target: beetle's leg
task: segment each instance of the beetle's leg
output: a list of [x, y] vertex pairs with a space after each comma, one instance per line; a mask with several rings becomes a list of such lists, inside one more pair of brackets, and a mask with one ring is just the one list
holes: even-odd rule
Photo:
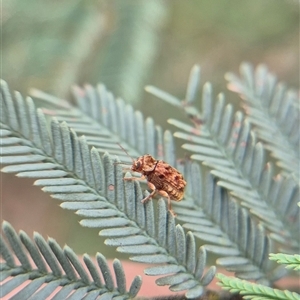
[[145, 203], [153, 197], [157, 191], [156, 188], [152, 183], [148, 182], [148, 186], [152, 191], [150, 194], [140, 201], [143, 203]]
[[123, 172], [128, 171], [132, 171], [131, 167], [127, 167], [129, 168], [122, 168], [122, 170]]
[[171, 206], [171, 199], [168, 193], [162, 190], [159, 190], [158, 193], [164, 197], [168, 199], [168, 209], [171, 214], [175, 217], [176, 217], [176, 213], [173, 210]]
[[123, 180], [145, 180], [146, 179], [145, 176], [140, 176], [142, 177], [124, 177]]

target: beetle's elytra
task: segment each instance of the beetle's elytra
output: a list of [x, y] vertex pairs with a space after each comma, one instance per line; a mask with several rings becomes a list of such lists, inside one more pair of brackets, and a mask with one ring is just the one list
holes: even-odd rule
[[[149, 195], [142, 200], [142, 204], [149, 200], [157, 193], [168, 199], [168, 209], [175, 217], [175, 214], [171, 206], [171, 200], [177, 201], [181, 201], [184, 195], [184, 189], [186, 185], [186, 181], [184, 179], [182, 174], [178, 170], [171, 166], [167, 163], [161, 160], [157, 160], [150, 155], [146, 154], [137, 158], [136, 160], [132, 159], [133, 163], [131, 167], [131, 170], [142, 174], [142, 177], [137, 177], [123, 178], [126, 180], [137, 180], [146, 179], [149, 187], [152, 191]], [[128, 154], [126, 150], [120, 145], [121, 148]]]

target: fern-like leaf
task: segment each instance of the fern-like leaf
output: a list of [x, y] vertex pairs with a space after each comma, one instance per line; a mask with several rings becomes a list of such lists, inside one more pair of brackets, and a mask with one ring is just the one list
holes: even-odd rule
[[39, 105], [46, 107], [42, 110], [46, 115], [55, 116], [58, 121], [64, 121], [79, 135], [84, 135], [88, 144], [94, 147], [101, 153], [107, 152], [117, 155], [125, 164], [132, 161], [116, 143], [120, 143], [129, 153], [133, 157], [144, 155], [146, 152], [159, 159], [163, 159], [170, 163], [175, 164], [174, 149], [168, 152], [163, 150], [171, 147], [165, 145], [170, 138], [170, 132], [163, 133], [161, 127], [155, 125], [152, 118], [148, 118], [144, 120], [142, 113], [138, 111], [134, 111], [132, 105], [126, 105], [122, 99], [115, 99], [112, 93], [108, 91], [103, 84], [99, 84], [96, 89], [86, 84], [85, 89], [75, 86], [73, 90], [77, 107], [72, 106], [69, 102], [33, 89], [31, 93], [39, 101]]
[[[300, 224], [299, 211], [296, 207], [299, 196], [299, 187], [292, 176], [285, 178], [281, 176], [274, 177], [272, 163], [265, 164], [265, 155], [262, 143], [256, 143], [256, 138], [251, 129], [249, 121], [244, 119], [242, 112], [233, 113], [233, 107], [229, 104], [225, 105], [225, 98], [220, 94], [215, 104], [213, 100], [211, 84], [207, 83], [203, 88], [201, 113], [193, 104], [195, 97], [187, 97], [184, 102], [152, 86], [147, 87], [147, 91], [159, 97], [163, 100], [174, 103], [177, 107], [182, 107], [196, 126], [191, 126], [177, 120], [172, 119], [168, 122], [179, 128], [181, 132], [175, 132], [174, 136], [189, 141], [181, 146], [192, 153], [191, 159], [199, 160], [211, 169], [211, 173], [219, 179], [218, 184], [226, 189], [236, 198], [240, 201], [242, 206], [247, 208], [252, 214], [260, 219], [262, 223], [272, 234], [272, 238], [295, 249], [299, 249], [298, 229]], [[199, 77], [198, 67], [193, 67], [187, 89], [187, 95], [196, 93], [198, 81], [193, 77]]]
[[[154, 217], [153, 201], [150, 201], [145, 205], [140, 202], [143, 197], [139, 183], [130, 181], [124, 183], [122, 167], [116, 163], [118, 159], [113, 159], [106, 153], [101, 160], [99, 153], [95, 148], [89, 149], [84, 137], [78, 138], [74, 130], [68, 128], [66, 123], [60, 124], [55, 118], [51, 123], [51, 135], [47, 130], [47, 125], [45, 117], [40, 109], [36, 110], [30, 97], [25, 101], [18, 93], [15, 102], [11, 97], [7, 87], [2, 83], [1, 104], [5, 112], [1, 121], [2, 133], [4, 142], [1, 146], [2, 155], [1, 160], [3, 164], [10, 164], [2, 170], [8, 172], [17, 172], [17, 176], [33, 178], [41, 178], [34, 183], [43, 187], [43, 191], [50, 193], [52, 197], [62, 201], [61, 207], [73, 210], [83, 218], [80, 224], [87, 227], [93, 227], [101, 229], [100, 234], [107, 237], [106, 244], [116, 246], [118, 251], [130, 254], [130, 259], [141, 262], [158, 264], [162, 267], [151, 269], [145, 273], [162, 276], [157, 283], [164, 285], [170, 285], [170, 289], [175, 291], [188, 290], [186, 295], [191, 298], [201, 295], [204, 287], [212, 280], [215, 272], [215, 267], [211, 267], [204, 275], [202, 267], [206, 261], [205, 250], [196, 250], [193, 233], [185, 233], [180, 225], [175, 226], [174, 217], [167, 211], [166, 204], [162, 199], [158, 201], [158, 218]], [[108, 133], [104, 130], [104, 135]]]
[[282, 277], [286, 273], [283, 268], [279, 267], [274, 268], [273, 264], [268, 260], [269, 253], [275, 249], [272, 240], [267, 233], [262, 224], [257, 224], [251, 217], [246, 209], [239, 206], [236, 200], [229, 196], [225, 189], [215, 184], [216, 179], [211, 174], [207, 173], [203, 176], [198, 165], [194, 162], [191, 163], [186, 165], [185, 172], [186, 177], [189, 184], [187, 188], [185, 201], [179, 203], [175, 203], [175, 208], [178, 213], [178, 219], [183, 222], [183, 227], [193, 232], [195, 236], [205, 243], [203, 246], [205, 249], [218, 255], [217, 264], [231, 272], [235, 272], [235, 275], [243, 279], [255, 279], [262, 283], [267, 284]]
[[299, 123], [300, 110], [298, 105], [299, 101], [296, 91], [288, 90], [283, 83], [277, 83], [276, 77], [270, 73], [265, 65], [259, 65], [254, 72], [252, 65], [247, 63], [243, 63], [240, 68], [240, 78], [231, 73], [226, 74], [229, 89], [240, 94], [244, 104], [243, 107], [248, 116], [248, 120], [254, 125], [254, 129], [258, 136], [264, 143], [266, 147], [277, 160], [277, 164], [288, 173], [293, 173], [299, 183], [300, 177], [300, 169], [299, 160], [300, 146]]
[[[35, 91], [35, 95], [47, 101], [47, 105], [53, 108], [54, 113], [62, 120], [71, 113], [71, 123], [80, 133], [84, 133], [91, 145], [102, 139], [108, 147], [115, 146], [115, 141], [123, 143], [133, 154], [142, 155], [148, 152], [175, 165], [178, 170], [183, 173], [188, 183], [183, 201], [174, 204], [179, 220], [185, 222], [184, 227], [193, 232], [196, 236], [206, 243], [206, 249], [225, 257], [217, 261], [220, 264], [243, 278], [250, 279], [257, 279], [269, 282], [277, 279], [284, 274], [275, 269], [273, 273], [270, 263], [263, 263], [272, 249], [272, 243], [262, 227], [257, 227], [245, 209], [240, 209], [235, 201], [230, 200], [223, 189], [219, 188], [215, 191], [215, 183], [212, 177], [208, 175], [203, 181], [200, 170], [196, 163], [175, 163], [174, 148], [171, 133], [165, 132], [163, 143], [161, 130], [157, 127], [157, 131], [153, 130], [154, 125], [152, 119], [143, 120], [139, 112], [134, 113], [132, 107], [124, 104], [121, 100], [113, 101], [113, 97], [101, 84], [97, 89], [87, 86], [83, 89], [76, 88], [75, 93], [77, 104], [86, 115], [80, 114], [69, 104], [61, 99], [57, 100], [52, 96]], [[197, 94], [191, 90], [197, 85], [197, 79], [191, 79], [186, 98], [190, 104]], [[262, 250], [258, 252], [253, 249], [246, 252], [245, 241], [254, 245], [253, 241], [258, 240], [256, 247]], [[247, 223], [245, 231], [252, 229], [251, 237], [248, 233], [234, 234], [242, 230], [243, 222]], [[199, 75], [199, 68], [194, 68], [191, 75]], [[101, 136], [101, 130], [104, 126], [107, 132], [107, 136]], [[119, 156], [121, 150], [117, 147], [108, 151], [117, 151]], [[87, 131], [91, 127], [95, 128], [92, 134]], [[134, 131], [135, 127], [139, 127], [139, 132]], [[240, 239], [241, 234], [245, 234], [244, 239]], [[173, 103], [174, 99], [170, 97], [169, 101]], [[231, 220], [230, 227], [226, 220]], [[84, 128], [82, 124], [90, 124]], [[103, 151], [100, 144], [98, 150]], [[126, 145], [123, 140], [129, 141]], [[238, 215], [239, 222], [235, 221]], [[229, 206], [233, 204], [234, 210]], [[128, 157], [122, 158], [128, 161]], [[182, 104], [178, 101], [178, 106]], [[189, 110], [189, 114], [194, 113]], [[139, 150], [134, 152], [134, 148]], [[198, 116], [193, 119], [197, 120]], [[56, 106], [58, 110], [54, 110]]]
[[270, 260], [274, 260], [278, 262], [277, 263], [281, 264], [285, 264], [287, 269], [291, 269], [296, 271], [300, 271], [300, 255], [296, 254], [294, 255], [290, 255], [282, 253], [276, 253], [278, 254], [270, 253]]
[[215, 276], [220, 280], [219, 284], [225, 289], [233, 293], [240, 293], [244, 299], [261, 300], [272, 300], [270, 299], [279, 300], [296, 300], [300, 299], [300, 295], [294, 292], [291, 292], [287, 290], [282, 291], [277, 289], [273, 289], [269, 287], [262, 285], [252, 283], [247, 281], [232, 277], [228, 277], [220, 273]]
[[[47, 242], [42, 236], [37, 233], [34, 234], [34, 241], [32, 241], [26, 233], [22, 231], [18, 234], [9, 223], [4, 221], [2, 225], [4, 236], [0, 237], [2, 262], [1, 271], [1, 296], [5, 296], [17, 289], [19, 290], [13, 299], [45, 299], [51, 295], [55, 299], [73, 299], [94, 299], [98, 296], [120, 299], [130, 299], [136, 296], [141, 286], [142, 281], [140, 276], [135, 277], [130, 287], [129, 291], [126, 291], [125, 276], [123, 268], [119, 260], [115, 259], [113, 263], [114, 270], [114, 274], [110, 272], [107, 261], [103, 255], [99, 253], [96, 254], [97, 264], [93, 262], [87, 254], [83, 255], [84, 266], [72, 249], [66, 246], [62, 249], [53, 238], [49, 238]], [[116, 285], [114, 283], [113, 274], [116, 278]], [[29, 281], [26, 287], [22, 284]], [[100, 274], [104, 279], [104, 283], [101, 278]]]

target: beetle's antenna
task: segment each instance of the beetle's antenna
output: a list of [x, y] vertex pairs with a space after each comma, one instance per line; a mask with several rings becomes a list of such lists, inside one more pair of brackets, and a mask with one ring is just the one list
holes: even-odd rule
[[134, 163], [134, 160], [124, 148], [118, 143], [117, 143], [122, 150], [127, 154], [127, 156], [131, 158]]

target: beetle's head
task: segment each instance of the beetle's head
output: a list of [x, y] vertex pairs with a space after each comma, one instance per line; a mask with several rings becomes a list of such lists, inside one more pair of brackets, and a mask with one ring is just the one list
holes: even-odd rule
[[153, 171], [157, 163], [157, 162], [151, 155], [147, 154], [146, 155], [138, 157], [137, 159], [133, 161], [132, 170], [133, 171], [138, 172], [143, 174]]
[[143, 169], [144, 161], [143, 156], [140, 157], [133, 161], [132, 168], [131, 166], [132, 171], [141, 173]]

